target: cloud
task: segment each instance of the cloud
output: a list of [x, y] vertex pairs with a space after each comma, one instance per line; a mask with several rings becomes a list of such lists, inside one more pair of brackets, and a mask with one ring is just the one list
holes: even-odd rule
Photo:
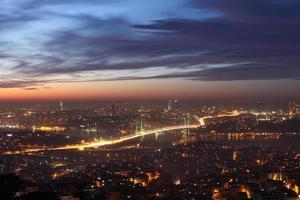
[[300, 70], [298, 66], [288, 67], [284, 70], [280, 70], [276, 67], [272, 66], [260, 67], [262, 66], [244, 65], [238, 65], [233, 67], [219, 68], [208, 69], [190, 72], [184, 73], [175, 73], [156, 76], [148, 77], [143, 77], [146, 79], [150, 79], [173, 78], [183, 78], [191, 80], [210, 81], [234, 81], [257, 80], [273, 80], [290, 79], [299, 80]]
[[3, 78], [0, 82], [0, 88], [25, 88], [23, 89], [29, 88], [33, 86], [39, 86], [45, 83], [45, 81], [31, 80], [3, 80]]
[[[299, 79], [300, 49], [300, 2], [291, 0], [286, 1], [248, 0], [243, 1], [231, 0], [205, 0], [201, 1], [191, 0], [184, 5], [201, 14], [204, 9], [211, 17], [203, 17], [186, 12], [181, 13], [181, 15], [165, 15], [159, 19], [151, 18], [147, 20], [132, 20], [123, 15], [115, 16], [100, 17], [95, 13], [65, 14], [51, 10], [51, 14], [43, 19], [46, 25], [47, 20], [57, 17], [62, 23], [67, 20], [65, 26], [58, 26], [58, 30], [44, 33], [33, 34], [37, 44], [29, 55], [21, 56], [9, 51], [9, 56], [16, 59], [19, 64], [9, 68], [16, 74], [26, 77], [30, 74], [42, 78], [48, 82], [64, 82], [73, 81], [68, 78], [48, 78], [58, 76], [74, 77], [81, 74], [112, 71], [117, 75], [105, 78], [101, 77], [86, 78], [86, 81], [93, 81], [147, 79], [158, 78], [162, 79], [173, 78], [207, 81], [258, 80]], [[83, 2], [69, 0], [62, 3], [58, 1], [29, 1], [21, 7], [36, 11], [30, 14], [21, 11], [19, 15], [6, 15], [0, 19], [0, 24], [9, 24], [24, 20], [28, 21], [40, 19], [38, 15], [45, 7], [54, 5], [61, 6], [80, 3], [84, 6]], [[15, 83], [16, 87], [30, 86], [31, 81]], [[158, 74], [154, 74], [155, 69], [165, 68], [167, 70]], [[90, 4], [104, 4], [109, 7], [110, 3], [106, 1], [101, 3], [94, 1]], [[4, 84], [0, 87], [15, 87], [13, 83], [9, 84]], [[37, 80], [40, 85], [44, 81]], [[136, 71], [142, 72], [135, 76]], [[172, 68], [172, 72], [167, 71]], [[80, 79], [75, 81], [85, 81]], [[34, 80], [31, 84], [36, 84]]]

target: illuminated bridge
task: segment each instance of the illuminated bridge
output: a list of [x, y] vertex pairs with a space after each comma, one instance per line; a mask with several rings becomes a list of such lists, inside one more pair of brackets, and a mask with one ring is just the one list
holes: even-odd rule
[[120, 143], [137, 138], [145, 136], [159, 133], [164, 132], [177, 130], [188, 129], [198, 128], [202, 126], [205, 126], [205, 120], [208, 119], [223, 117], [232, 117], [237, 116], [240, 114], [237, 112], [232, 112], [234, 113], [225, 114], [214, 116], [207, 116], [200, 118], [199, 119], [196, 115], [195, 117], [199, 122], [199, 123], [192, 125], [186, 124], [188, 125], [178, 125], [159, 128], [151, 130], [141, 131], [134, 134], [123, 137], [117, 139], [105, 140], [98, 140], [91, 142], [72, 145], [68, 145], [60, 147], [32, 149], [26, 149], [22, 151], [8, 152], [4, 152], [4, 154], [13, 154], [32, 153], [42, 151], [64, 150], [70, 150], [74, 149], [83, 150], [89, 148], [95, 148], [103, 146], [111, 145]]

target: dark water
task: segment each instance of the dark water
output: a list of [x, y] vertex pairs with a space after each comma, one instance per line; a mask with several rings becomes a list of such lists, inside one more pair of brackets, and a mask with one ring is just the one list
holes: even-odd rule
[[137, 139], [133, 142], [141, 142], [145, 145], [149, 144], [164, 145], [168, 145], [184, 143], [191, 143], [200, 141], [207, 142], [212, 142], [216, 144], [224, 146], [237, 147], [257, 147], [270, 148], [280, 150], [292, 149], [300, 152], [300, 133], [260, 133], [242, 134], [244, 135], [238, 134], [233, 134], [227, 135], [229, 134], [217, 135], [203, 134], [199, 135], [199, 134], [192, 133], [185, 137], [183, 133], [176, 132], [178, 133], [167, 133], [155, 136], [155, 135], [148, 136], [142, 139]]

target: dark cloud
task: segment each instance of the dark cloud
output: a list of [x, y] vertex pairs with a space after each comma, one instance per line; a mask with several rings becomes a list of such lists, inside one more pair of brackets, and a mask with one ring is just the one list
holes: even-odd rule
[[24, 88], [24, 89], [28, 88], [32, 88], [34, 86], [39, 86], [45, 83], [46, 83], [46, 81], [36, 80], [1, 80], [0, 83], [0, 88]]
[[183, 78], [191, 80], [212, 81], [233, 81], [254, 80], [269, 80], [290, 79], [299, 80], [300, 70], [298, 66], [290, 67], [285, 68], [285, 70], [279, 70], [280, 67], [272, 66], [260, 67], [262, 66], [244, 65], [237, 65], [239, 66], [221, 68], [209, 69], [202, 70], [185, 73], [175, 73], [156, 76], [144, 77], [141, 79], [151, 79], [174, 78]]
[[26, 87], [22, 89], [25, 90], [31, 90], [29, 91], [35, 90], [39, 90], [39, 88], [33, 87]]

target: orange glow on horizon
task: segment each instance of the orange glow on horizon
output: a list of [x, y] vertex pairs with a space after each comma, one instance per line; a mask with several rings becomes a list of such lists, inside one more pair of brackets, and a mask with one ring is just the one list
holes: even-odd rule
[[[56, 83], [44, 85], [33, 90], [28, 90], [20, 88], [0, 88], [0, 101], [15, 100], [89, 100], [157, 100], [173, 98], [186, 99], [224, 99], [251, 98], [268, 96], [275, 97], [283, 97], [282, 93], [273, 92], [274, 83], [254, 81], [244, 82], [220, 82], [192, 81], [175, 79], [159, 80], [141, 80], [121, 81], [99, 82], [62, 83]], [[277, 91], [284, 91], [280, 89], [283, 87], [285, 92], [290, 93], [286, 88], [284, 82], [276, 84]], [[289, 88], [289, 90], [297, 91], [294, 88]]]
[[[213, 91], [205, 86], [207, 84], [200, 85], [195, 85], [196, 82], [163, 80], [141, 80], [139, 81], [122, 81], [108, 82], [86, 83], [80, 83], [72, 84], [68, 83], [64, 84], [51, 84], [47, 85], [47, 88], [42, 87], [35, 90], [27, 90], [20, 88], [4, 89], [0, 89], [0, 100], [53, 100], [62, 99], [69, 100], [92, 99], [101, 99], [105, 100], [118, 99], [165, 99], [177, 97], [194, 98], [200, 96], [198, 95], [213, 96], [216, 90], [218, 95], [222, 92], [217, 88]], [[187, 88], [192, 88], [192, 90], [187, 90]]]

